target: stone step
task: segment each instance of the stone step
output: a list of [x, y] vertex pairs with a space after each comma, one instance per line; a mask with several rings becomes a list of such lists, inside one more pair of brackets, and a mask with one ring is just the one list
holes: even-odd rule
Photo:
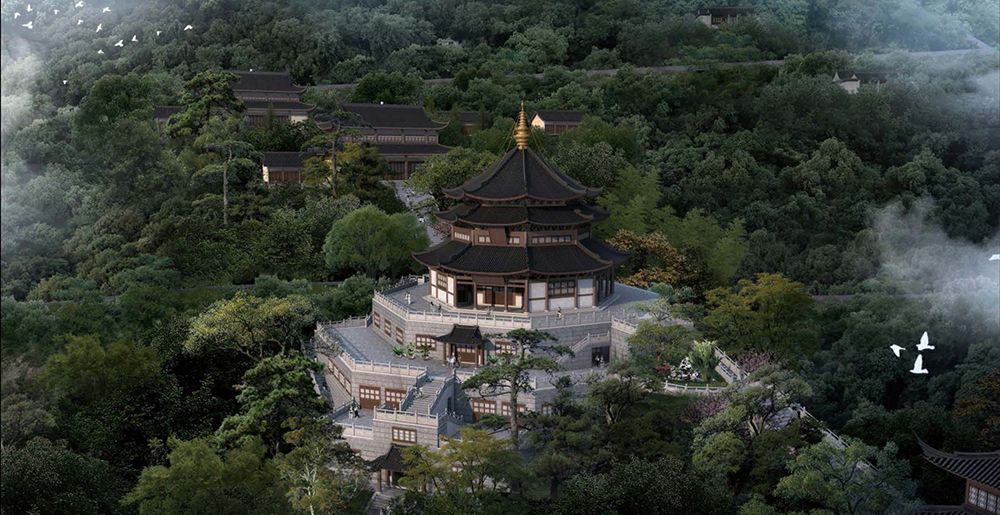
[[424, 383], [421, 387], [421, 396], [415, 397], [406, 410], [418, 413], [430, 413], [444, 386], [442, 380], [434, 380]]

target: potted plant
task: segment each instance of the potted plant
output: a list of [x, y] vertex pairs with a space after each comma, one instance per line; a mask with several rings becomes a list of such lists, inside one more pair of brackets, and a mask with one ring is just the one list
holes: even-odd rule
[[430, 356], [430, 350], [427, 346], [423, 346], [420, 351], [423, 359], [425, 361], [429, 360]]
[[416, 347], [412, 343], [406, 345], [406, 353], [407, 355], [411, 360], [416, 358]]
[[400, 345], [394, 345], [392, 349], [394, 354], [398, 357], [402, 357], [404, 355], [405, 351], [404, 347]]

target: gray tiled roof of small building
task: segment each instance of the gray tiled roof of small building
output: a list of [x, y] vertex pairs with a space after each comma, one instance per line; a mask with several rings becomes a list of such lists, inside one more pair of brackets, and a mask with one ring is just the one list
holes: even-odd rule
[[966, 452], [956, 452], [950, 453], [938, 450], [918, 438], [918, 442], [922, 449], [925, 459], [942, 469], [962, 478], [979, 482], [995, 488], [1000, 488], [1000, 451], [970, 453]]
[[306, 88], [294, 85], [289, 72], [268, 72], [237, 70], [226, 70], [230, 73], [237, 75], [240, 79], [232, 85], [234, 90], [261, 91], [302, 92]]
[[277, 110], [292, 110], [309, 111], [315, 108], [315, 106], [311, 104], [307, 104], [296, 101], [262, 101], [252, 100], [250, 101], [244, 101], [244, 106], [249, 109], [265, 109], [269, 108]]
[[482, 343], [482, 335], [479, 326], [454, 324], [450, 332], [444, 335], [435, 337], [435, 340], [447, 343], [464, 343], [468, 344], [477, 343]]
[[310, 156], [299, 152], [261, 152], [262, 160], [262, 164], [271, 168], [280, 168], [299, 169], [303, 168], [303, 161]]
[[377, 143], [373, 145], [379, 150], [380, 154], [387, 155], [431, 155], [447, 153], [452, 148], [437, 144], [421, 144]]
[[343, 110], [354, 113], [361, 117], [366, 124], [378, 128], [414, 128], [441, 129], [446, 125], [432, 121], [421, 106], [413, 105], [379, 104], [353, 103], [346, 103], [341, 106]]
[[159, 119], [165, 119], [185, 109], [181, 106], [154, 106], [154, 118]]
[[719, 16], [733, 16], [751, 14], [755, 12], [754, 7], [744, 6], [716, 6], [714, 7], [710, 7], [699, 9], [697, 12], [698, 15], [703, 15], [707, 14]]
[[585, 114], [584, 112], [572, 110], [538, 110], [534, 113], [546, 122], [568, 122], [577, 123], [581, 122]]

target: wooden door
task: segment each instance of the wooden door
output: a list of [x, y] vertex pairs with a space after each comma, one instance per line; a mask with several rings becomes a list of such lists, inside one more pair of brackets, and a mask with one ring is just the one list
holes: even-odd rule
[[399, 409], [406, 395], [406, 391], [386, 388], [385, 391], [385, 403], [388, 408], [393, 409]]
[[359, 385], [359, 401], [361, 409], [372, 409], [378, 407], [381, 403], [381, 395], [379, 387], [374, 387]]
[[462, 363], [479, 365], [479, 358], [481, 351], [478, 345], [457, 345], [457, 352], [458, 360]]

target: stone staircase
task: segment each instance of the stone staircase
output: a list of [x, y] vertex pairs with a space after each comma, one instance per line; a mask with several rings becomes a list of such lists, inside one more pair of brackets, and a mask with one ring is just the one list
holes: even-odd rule
[[414, 395], [411, 402], [407, 405], [402, 407], [402, 410], [407, 411], [424, 414], [429, 414], [431, 411], [445, 385], [445, 381], [439, 378], [432, 378], [420, 386], [420, 396]]

